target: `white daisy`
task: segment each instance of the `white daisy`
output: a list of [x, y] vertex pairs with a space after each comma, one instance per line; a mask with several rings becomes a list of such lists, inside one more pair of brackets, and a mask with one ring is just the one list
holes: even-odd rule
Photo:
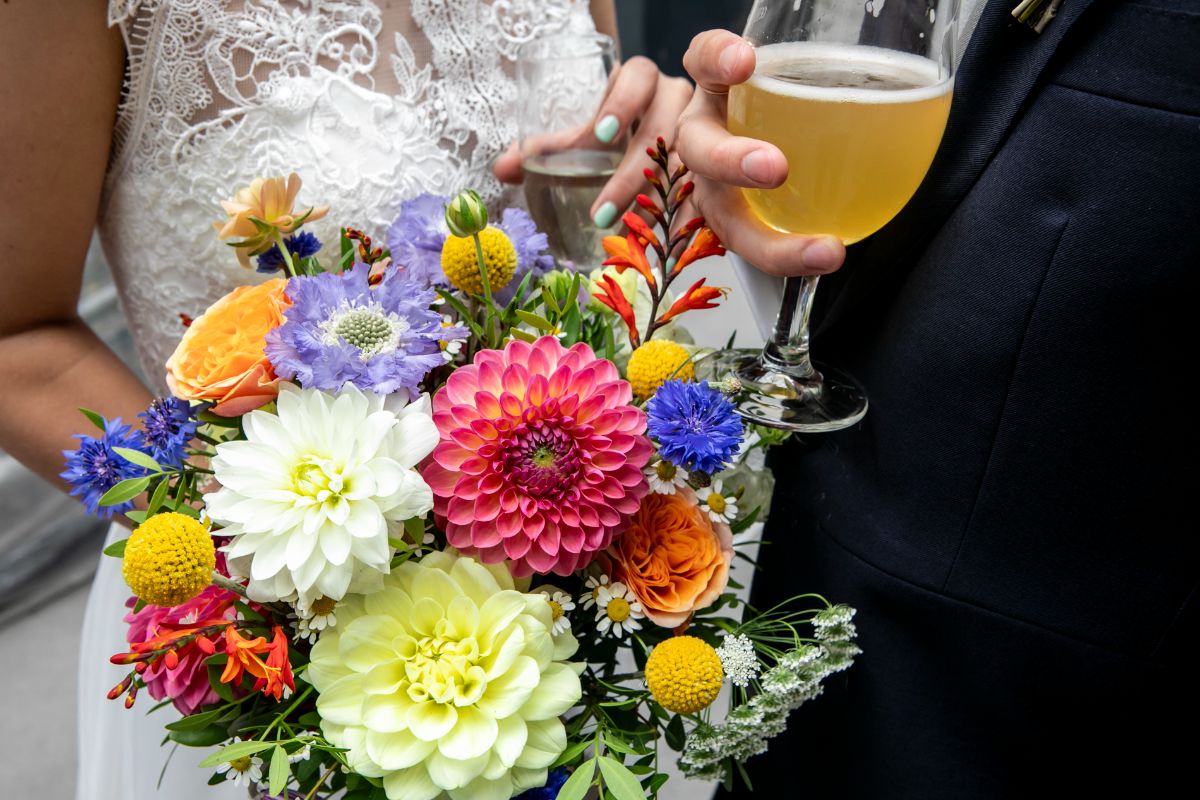
[[305, 743], [303, 747], [295, 752], [288, 756], [288, 763], [296, 763], [307, 760], [311, 755], [311, 743]]
[[[446, 362], [452, 362], [461, 352], [466, 340], [465, 336], [464, 338], [448, 340], [439, 340], [439, 345], [442, 350], [442, 354]], [[443, 315], [441, 326], [444, 328], [456, 327], [456, 324], [449, 316]]]
[[245, 756], [222, 763], [217, 769], [217, 773], [226, 775], [227, 779], [236, 787], [248, 787], [260, 783], [263, 775], [262, 771], [263, 759], [257, 756]]
[[295, 607], [295, 625], [299, 639], [305, 639], [314, 644], [323, 630], [336, 626], [337, 622], [335, 611], [336, 601], [322, 595], [307, 606], [298, 604]]
[[718, 479], [709, 486], [696, 490], [697, 498], [707, 512], [712, 521], [718, 523], [729, 523], [736, 519], [738, 512], [736, 496], [732, 494], [726, 495], [722, 493], [723, 487], [722, 481]]
[[597, 610], [597, 630], [602, 634], [608, 634], [618, 638], [627, 633], [642, 628], [638, 620], [643, 619], [645, 615], [639, 602], [628, 588], [622, 582], [616, 582], [609, 585], [600, 587], [596, 598]]
[[675, 494], [677, 488], [681, 488], [687, 485], [688, 473], [685, 469], [674, 465], [664, 459], [661, 459], [646, 468], [645, 473], [648, 479], [650, 490], [655, 493], [667, 495]]
[[598, 597], [600, 588], [609, 585], [610, 579], [607, 574], [590, 575], [585, 582], [585, 593], [579, 597], [583, 609], [590, 609], [596, 604]]
[[366, 593], [379, 587], [394, 553], [388, 537], [398, 537], [405, 519], [426, 515], [433, 507], [433, 493], [416, 468], [439, 441], [427, 394], [407, 405], [401, 395], [382, 397], [347, 384], [337, 394], [282, 384], [275, 414], [255, 409], [242, 418], [247, 440], [220, 443], [211, 464], [221, 489], [205, 496], [207, 511], [232, 539], [224, 548], [233, 577], [249, 577], [249, 598], [258, 602], [272, 602], [296, 592], [298, 602], [306, 606], [322, 596], [338, 601], [350, 591]]

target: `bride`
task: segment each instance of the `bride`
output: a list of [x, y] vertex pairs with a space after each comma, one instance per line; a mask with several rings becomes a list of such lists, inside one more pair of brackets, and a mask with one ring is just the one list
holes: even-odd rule
[[[129, 420], [148, 404], [151, 394], [75, 314], [84, 257], [93, 228], [98, 229], [144, 369], [155, 393], [164, 393], [163, 365], [182, 334], [181, 315], [195, 316], [233, 287], [253, 280], [211, 232], [220, 199], [259, 175], [302, 174], [302, 202], [331, 206], [339, 219], [382, 234], [402, 200], [427, 191], [451, 193], [472, 185], [494, 206], [517, 203], [517, 193], [494, 176], [519, 178], [515, 156], [500, 157], [515, 135], [513, 63], [517, 47], [531, 38], [574, 28], [615, 33], [612, 0], [414, 0], [110, 0], [107, 8], [90, 0], [0, 5], [0, 74], [4, 74], [0, 136], [9, 156], [0, 177], [3, 289], [0, 293], [0, 446], [52, 481], [79, 425], [78, 405]], [[79, 799], [90, 800], [240, 796], [229, 784], [210, 790], [197, 764], [205, 751], [182, 748], [172, 755], [156, 790], [169, 749], [159, 747], [170, 709], [146, 716], [144, 704], [128, 711], [104, 695], [122, 676], [106, 659], [123, 648], [125, 588], [115, 559], [102, 559], [87, 606], [80, 656]], [[623, 64], [599, 117], [613, 116], [624, 131], [640, 123], [628, 160], [596, 199], [593, 211], [608, 219], [631, 202], [640, 185], [642, 138], [671, 132], [691, 93], [689, 83], [664, 77], [644, 58]], [[336, 241], [337, 229], [312, 225], [321, 240]], [[114, 525], [109, 539], [126, 535]]]

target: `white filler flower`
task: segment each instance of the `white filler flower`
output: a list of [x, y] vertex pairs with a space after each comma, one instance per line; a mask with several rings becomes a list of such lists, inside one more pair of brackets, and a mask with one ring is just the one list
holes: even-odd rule
[[247, 440], [218, 444], [212, 465], [220, 490], [206, 496], [207, 512], [233, 540], [224, 548], [232, 574], [249, 578], [249, 597], [262, 603], [294, 596], [305, 607], [321, 596], [338, 601], [348, 593], [378, 589], [393, 554], [388, 535], [399, 536], [404, 519], [425, 515], [433, 508], [432, 492], [415, 468], [439, 441], [427, 394], [410, 404], [395, 395], [386, 398], [361, 391], [349, 383], [335, 394], [283, 384], [275, 414], [256, 409], [242, 418]]

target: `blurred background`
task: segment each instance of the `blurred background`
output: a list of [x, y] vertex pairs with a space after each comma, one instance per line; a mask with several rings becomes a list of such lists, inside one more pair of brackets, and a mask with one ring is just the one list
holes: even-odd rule
[[[75, 796], [75, 682], [78, 638], [87, 592], [109, 523], [87, 516], [78, 502], [31, 473], [0, 450], [0, 591], [0, 624], [6, 631], [0, 642], [0, 675], [6, 676], [5, 713], [0, 715], [0, 741], [5, 742], [4, 762], [7, 786], [22, 787], [22, 796], [60, 800]], [[654, 60], [665, 73], [684, 76], [681, 59], [695, 33], [715, 27], [741, 31], [752, 2], [745, 0], [616, 0], [623, 59], [642, 54]], [[137, 372], [136, 356], [101, 250], [94, 240], [88, 255], [80, 307], [81, 315], [125, 362]], [[704, 331], [738, 329], [738, 345], [754, 346], [762, 343], [742, 292], [726, 259], [710, 259], [692, 268], [714, 285], [734, 288], [722, 307], [705, 313], [712, 324], [690, 328], [699, 345], [724, 346], [724, 337], [707, 339]], [[42, 718], [33, 726], [20, 708], [36, 706]], [[678, 783], [677, 788], [695, 797], [695, 785]], [[30, 669], [31, 653], [35, 653], [37, 669]]]

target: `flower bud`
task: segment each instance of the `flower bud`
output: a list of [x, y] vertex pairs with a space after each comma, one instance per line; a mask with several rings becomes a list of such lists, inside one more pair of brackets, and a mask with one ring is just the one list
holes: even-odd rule
[[488, 214], [484, 202], [476, 191], [467, 189], [452, 198], [446, 208], [445, 220], [450, 231], [454, 236], [467, 237], [477, 234], [484, 230], [488, 224]]

